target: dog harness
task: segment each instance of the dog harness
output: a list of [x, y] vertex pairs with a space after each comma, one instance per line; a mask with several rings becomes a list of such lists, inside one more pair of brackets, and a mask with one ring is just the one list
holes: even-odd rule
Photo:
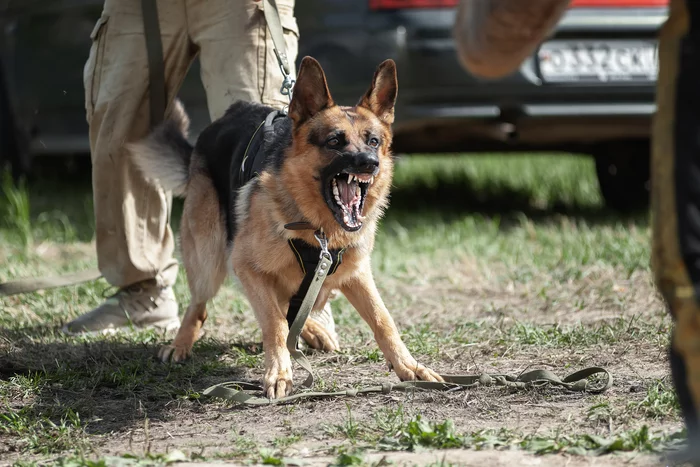
[[[300, 309], [302, 302], [308, 291], [310, 284], [314, 277], [315, 270], [318, 265], [322, 250], [318, 247], [312, 246], [300, 239], [289, 239], [288, 242], [304, 275], [301, 285], [297, 291], [290, 300], [290, 304], [287, 314], [287, 321], [290, 328]], [[341, 249], [327, 249], [332, 259], [332, 264], [327, 274], [329, 276], [335, 272], [342, 262], [342, 258], [345, 248]]]

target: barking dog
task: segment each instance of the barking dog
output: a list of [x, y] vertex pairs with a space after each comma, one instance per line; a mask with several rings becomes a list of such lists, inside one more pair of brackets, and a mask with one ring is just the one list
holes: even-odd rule
[[[333, 274], [327, 277], [313, 309], [322, 310], [332, 291], [340, 290], [370, 327], [388, 363], [401, 380], [443, 381], [439, 375], [412, 358], [377, 290], [369, 263], [378, 222], [387, 205], [393, 170], [390, 148], [398, 85], [394, 61], [388, 60], [378, 66], [369, 90], [354, 107], [336, 105], [331, 96], [323, 70], [316, 60], [306, 56], [301, 63], [288, 115], [272, 113], [275, 109], [254, 103], [235, 102], [223, 116], [203, 130], [194, 148], [185, 140], [189, 122], [179, 103], [172, 117], [141, 142], [129, 146], [135, 161], [148, 178], [158, 180], [164, 188], [185, 199], [180, 232], [183, 258], [192, 298], [174, 342], [158, 352], [163, 360], [183, 361], [190, 353], [207, 317], [206, 304], [218, 291], [228, 272], [232, 270], [241, 282], [262, 331], [265, 356], [264, 393], [270, 398], [281, 398], [292, 391], [292, 362], [285, 344], [288, 334], [287, 309], [304, 276], [304, 264], [296, 246], [315, 246], [314, 230], [321, 229], [327, 236], [329, 250], [342, 252], [342, 259], [335, 257]], [[315, 320], [307, 320], [301, 337], [314, 348], [330, 351], [339, 349], [337, 339]], [[287, 230], [284, 225], [301, 222], [313, 227], [309, 230]]]

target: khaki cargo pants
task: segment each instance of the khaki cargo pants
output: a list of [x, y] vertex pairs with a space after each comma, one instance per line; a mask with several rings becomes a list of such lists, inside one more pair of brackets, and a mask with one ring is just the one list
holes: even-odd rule
[[[127, 157], [123, 144], [145, 137], [149, 130], [149, 78], [147, 53], [140, 0], [106, 0], [102, 13], [91, 35], [92, 44], [84, 72], [85, 99], [91, 152], [98, 266], [106, 280], [114, 286], [123, 287], [148, 279], [156, 279], [159, 285], [173, 285], [179, 267], [174, 257], [174, 239], [170, 224], [171, 194], [144, 179]], [[167, 114], [193, 60], [199, 55], [202, 79], [211, 120], [218, 119], [236, 99], [261, 102], [278, 108], [289, 102], [280, 93], [283, 78], [275, 57], [271, 38], [264, 19], [263, 2], [248, 0], [157, 0], [165, 66]], [[293, 12], [295, 0], [277, 0], [290, 62], [296, 61], [298, 47], [298, 29]]]

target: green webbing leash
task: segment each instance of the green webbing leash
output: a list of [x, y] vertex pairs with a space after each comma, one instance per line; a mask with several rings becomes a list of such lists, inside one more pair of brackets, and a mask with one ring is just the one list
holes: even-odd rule
[[65, 275], [35, 278], [25, 278], [0, 284], [0, 296], [8, 296], [32, 292], [40, 290], [73, 285], [98, 279], [102, 276], [99, 270], [94, 269], [87, 270]]
[[314, 305], [324, 282], [331, 268], [333, 261], [332, 257], [328, 249], [328, 240], [322, 229], [314, 232], [314, 235], [320, 246], [321, 250], [318, 263], [313, 273], [312, 279], [300, 307], [298, 312], [290, 326], [286, 342], [286, 346], [292, 358], [308, 372], [308, 376], [302, 385], [304, 387], [312, 387], [314, 380], [313, 371], [310, 363], [298, 347], [299, 338], [302, 332], [306, 320]]
[[[321, 392], [307, 391], [276, 399], [257, 396], [248, 391], [262, 392], [261, 385], [244, 382], [226, 382], [209, 387], [202, 394], [206, 396], [218, 398], [249, 406], [262, 406], [286, 404], [305, 399], [325, 399], [341, 397], [355, 397], [359, 395], [375, 393], [388, 394], [394, 391], [405, 392], [425, 390], [447, 391], [451, 392], [484, 386], [501, 386], [516, 389], [526, 389], [547, 386], [558, 386], [574, 392], [585, 392], [595, 394], [604, 392], [612, 386], [613, 380], [612, 376], [606, 369], [598, 367], [589, 367], [571, 374], [562, 379], [548, 370], [539, 369], [526, 372], [516, 376], [500, 374], [460, 375], [441, 375], [445, 382], [408, 381], [395, 384], [387, 383], [375, 386], [331, 392]], [[599, 374], [605, 377], [605, 382], [593, 385], [587, 378]]]
[[281, 94], [287, 96], [291, 99], [291, 94], [295, 81], [292, 75], [284, 37], [284, 33], [278, 9], [275, 0], [263, 0], [263, 10], [265, 18], [271, 37], [273, 44], [273, 48], [284, 79], [280, 90]]

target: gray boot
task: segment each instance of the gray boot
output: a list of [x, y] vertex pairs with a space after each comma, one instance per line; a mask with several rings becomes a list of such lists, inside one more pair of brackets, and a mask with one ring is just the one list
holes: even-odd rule
[[94, 334], [134, 327], [139, 328], [154, 328], [165, 331], [179, 329], [178, 305], [172, 287], [158, 287], [154, 281], [145, 281], [121, 289], [107, 299], [98, 307], [66, 324], [61, 331], [67, 334], [73, 335], [85, 333]]

